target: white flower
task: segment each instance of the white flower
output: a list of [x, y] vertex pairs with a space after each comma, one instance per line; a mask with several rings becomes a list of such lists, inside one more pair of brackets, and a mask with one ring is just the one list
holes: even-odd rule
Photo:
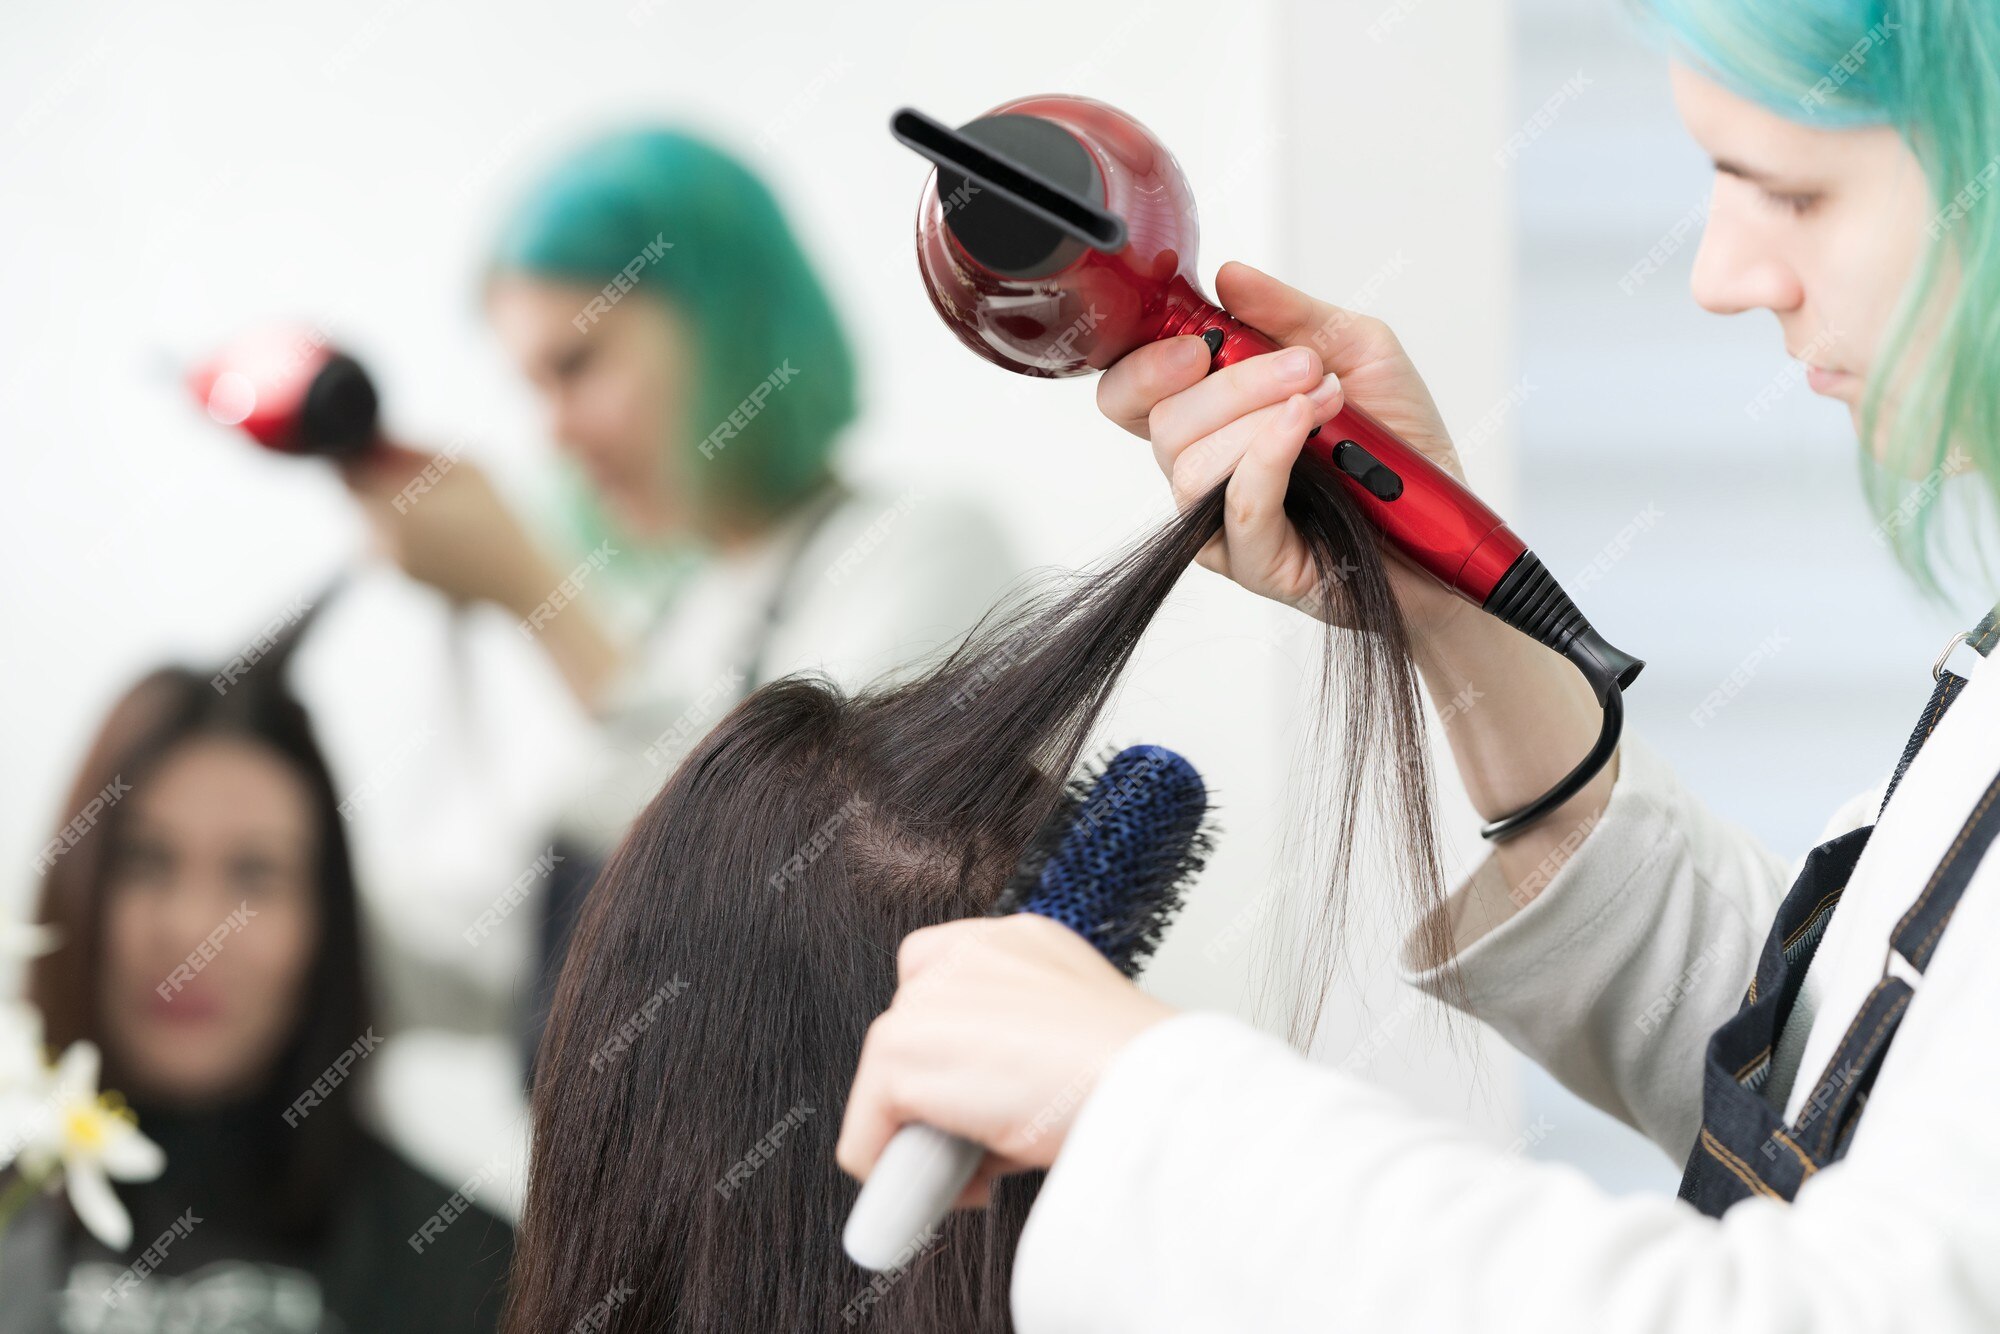
[[68, 1048], [47, 1080], [44, 1094], [25, 1108], [9, 1109], [17, 1119], [11, 1126], [0, 1116], [0, 1147], [19, 1143], [22, 1171], [38, 1177], [59, 1164], [77, 1217], [93, 1235], [113, 1250], [123, 1250], [131, 1241], [131, 1221], [109, 1180], [140, 1181], [156, 1178], [166, 1166], [164, 1152], [137, 1129], [136, 1119], [116, 1095], [98, 1092], [100, 1054], [93, 1043], [79, 1040]]

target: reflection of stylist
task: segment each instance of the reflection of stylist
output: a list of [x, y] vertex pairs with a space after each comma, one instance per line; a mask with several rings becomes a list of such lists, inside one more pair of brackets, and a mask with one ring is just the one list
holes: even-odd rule
[[[539, 181], [504, 224], [491, 266], [486, 308], [500, 339], [548, 408], [554, 439], [576, 469], [568, 508], [577, 550], [560, 560], [540, 553], [476, 468], [458, 461], [415, 504], [391, 502], [430, 459], [422, 450], [398, 450], [350, 479], [407, 572], [457, 598], [492, 600], [520, 618], [603, 726], [611, 769], [595, 786], [612, 785], [629, 809], [571, 830], [608, 843], [704, 727], [754, 683], [807, 665], [861, 678], [936, 646], [975, 619], [1013, 572], [994, 524], [964, 506], [907, 490], [875, 493], [846, 486], [832, 468], [837, 440], [856, 416], [856, 365], [834, 309], [767, 188], [735, 159], [684, 132], [637, 129], [579, 148]], [[592, 615], [634, 613], [632, 643], [613, 645]], [[568, 604], [563, 581], [580, 568], [591, 607]]]
[[[603, 852], [701, 733], [756, 682], [809, 666], [858, 682], [935, 647], [974, 621], [1013, 572], [996, 529], [980, 512], [908, 489], [878, 494], [844, 485], [832, 467], [837, 440], [856, 416], [856, 365], [833, 307], [767, 188], [732, 157], [682, 132], [640, 129], [614, 134], [573, 152], [535, 185], [502, 228], [487, 284], [487, 311], [500, 338], [547, 406], [554, 438], [577, 470], [570, 512], [577, 551], [561, 561], [541, 554], [477, 469], [459, 461], [416, 504], [392, 502], [429, 460], [424, 450], [392, 450], [349, 477], [404, 569], [456, 599], [496, 602], [522, 621], [600, 724], [599, 769], [562, 821], [571, 841]], [[561, 586], [575, 569], [594, 607], [569, 604]], [[628, 613], [617, 647], [591, 612]]]
[[[1797, 872], [1708, 809], [1640, 739], [1568, 805], [1494, 851], [1444, 907], [1457, 966], [1409, 940], [1407, 980], [1489, 1022], [1577, 1094], [1644, 1133], [1685, 1167], [1680, 1200], [1610, 1197], [1569, 1168], [1507, 1155], [1420, 1117], [1344, 1071], [1317, 1068], [1235, 1019], [1173, 1013], [1135, 988], [1064, 927], [1031, 916], [929, 927], [901, 945], [902, 990], [870, 1033], [846, 1110], [839, 1160], [864, 1175], [897, 1125], [917, 1119], [994, 1149], [988, 1169], [1051, 1165], [1015, 1261], [1013, 1317], [1024, 1332], [1199, 1329], [1532, 1332], [2000, 1330], [2000, 972], [1987, 955], [2000, 943], [2000, 608], [1938, 659], [1934, 692], [1887, 783], [1841, 808]], [[1681, 25], [1673, 88], [1684, 122], [1717, 167], [1693, 291], [1714, 312], [1770, 310], [1788, 347], [1813, 349], [1812, 388], [1847, 403], [1865, 451], [1924, 499], [1954, 470], [1989, 498], [2000, 485], [1991, 338], [2000, 279], [2000, 202], [1963, 203], [1999, 158], [2000, 78], [1964, 53], [2000, 46], [2000, 12], [1989, 6], [1816, 4], [1729, 2], [1654, 5]], [[1348, 393], [1449, 466], [1452, 447], [1423, 382], [1392, 332], [1238, 265], [1216, 284], [1231, 312], [1291, 346], [1208, 375], [1208, 350], [1191, 337], [1140, 348], [1106, 374], [1099, 403], [1151, 447], [1183, 496], [1230, 472], [1225, 530], [1205, 561], [1251, 590], [1298, 605], [1311, 564], [1283, 503], [1307, 430]], [[1597, 725], [1593, 703], [1551, 654], [1412, 577], [1400, 595], [1434, 699], [1477, 679], [1484, 698], [1450, 738], [1469, 795], [1491, 817], [1542, 789], [1584, 750]], [[1820, 77], [1887, 32], [1894, 48], [1829, 100]], [[1748, 597], [1755, 576], [1707, 596]]]

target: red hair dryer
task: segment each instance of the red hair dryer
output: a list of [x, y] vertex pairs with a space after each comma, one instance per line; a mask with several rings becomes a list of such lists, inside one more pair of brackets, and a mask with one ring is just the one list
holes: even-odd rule
[[281, 453], [346, 459], [365, 453], [379, 441], [379, 398], [369, 375], [357, 361], [332, 346], [324, 332], [305, 326], [279, 326], [254, 332], [236, 340], [187, 375], [187, 385], [214, 421], [239, 428], [262, 446]]
[[[1173, 155], [1143, 125], [1111, 106], [1080, 96], [1045, 95], [1011, 101], [954, 130], [907, 107], [891, 117], [891, 133], [936, 166], [918, 205], [917, 256], [934, 308], [968, 348], [1005, 369], [1032, 376], [1063, 377], [1101, 371], [1146, 342], [1197, 334], [1208, 343], [1216, 369], [1279, 346], [1226, 313], [1204, 294], [1195, 276], [1198, 229], [1193, 195]], [[1306, 457], [1340, 477], [1357, 504], [1397, 550], [1469, 601], [1568, 657], [1587, 676], [1606, 715], [1597, 747], [1556, 787], [1523, 809], [1485, 826], [1489, 838], [1504, 838], [1576, 793], [1611, 758], [1622, 726], [1622, 692], [1644, 665], [1603, 641], [1539, 560], [1493, 511], [1451, 476], [1361, 408], [1349, 402], [1307, 441]]]

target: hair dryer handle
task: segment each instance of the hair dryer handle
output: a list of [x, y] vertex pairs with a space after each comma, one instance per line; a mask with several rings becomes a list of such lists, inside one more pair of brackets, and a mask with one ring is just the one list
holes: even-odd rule
[[935, 1229], [973, 1176], [985, 1154], [984, 1147], [917, 1122], [902, 1127], [886, 1147], [862, 1188], [843, 1231], [843, 1246], [850, 1258], [866, 1269], [879, 1272], [907, 1264], [924, 1237]]
[[[1452, 475], [1351, 401], [1307, 438], [1306, 452], [1342, 477], [1371, 522], [1408, 558], [1475, 605], [1483, 606], [1526, 547], [1500, 517]], [[1221, 310], [1210, 305], [1170, 333], [1202, 335], [1210, 344], [1214, 369], [1280, 349], [1278, 344]]]

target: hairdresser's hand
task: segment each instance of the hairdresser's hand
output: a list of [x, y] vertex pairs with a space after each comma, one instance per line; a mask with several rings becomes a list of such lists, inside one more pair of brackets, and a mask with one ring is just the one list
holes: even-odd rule
[[1053, 1163], [1077, 1114], [1107, 1063], [1134, 1037], [1173, 1011], [1134, 986], [1073, 931], [1040, 916], [1024, 914], [1000, 919], [975, 919], [926, 928], [907, 936], [899, 952], [899, 988], [891, 1006], [870, 1026], [848, 1102], [837, 1150], [837, 1162], [851, 1175], [866, 1180], [890, 1137], [905, 1123], [917, 1120], [983, 1144], [992, 1152], [957, 1204], [984, 1204], [995, 1176]]
[[341, 468], [342, 476], [369, 519], [379, 549], [411, 577], [433, 587], [457, 603], [490, 602], [533, 624], [536, 638], [550, 654], [579, 701], [590, 708], [618, 669], [617, 652], [582, 607], [566, 603], [553, 615], [547, 603], [566, 577], [538, 548], [482, 470], [453, 451], [433, 454], [384, 442]]
[[[1394, 334], [1383, 322], [1320, 302], [1246, 265], [1231, 262], [1217, 276], [1217, 293], [1229, 312], [1287, 348], [1208, 374], [1208, 347], [1192, 335], [1141, 347], [1110, 368], [1100, 380], [1099, 407], [1127, 430], [1148, 438], [1183, 507], [1229, 476], [1223, 532], [1201, 553], [1201, 562], [1254, 592], [1310, 610], [1316, 577], [1306, 545], [1282, 509], [1291, 473], [1311, 426], [1328, 420], [1348, 397], [1456, 477], [1464, 473], [1428, 390]], [[1388, 571], [1412, 638], [1415, 662], [1443, 716], [1458, 771], [1476, 810], [1488, 820], [1516, 809], [1558, 781], [1591, 746], [1601, 715], [1587, 682], [1560, 656], [1472, 606], [1386, 546]], [[1494, 850], [1509, 902], [1517, 907], [1535, 897], [1605, 808], [1618, 768], [1616, 756], [1587, 788], [1537, 825]]]
[[548, 594], [547, 565], [483, 471], [460, 455], [430, 453], [385, 443], [342, 467], [342, 475], [369, 520], [379, 549], [413, 578], [460, 602], [491, 601], [519, 614]]
[[[1113, 366], [1100, 379], [1097, 403], [1111, 420], [1152, 442], [1156, 461], [1170, 479], [1176, 501], [1185, 507], [1229, 475], [1224, 530], [1201, 553], [1199, 562], [1261, 595], [1297, 606], [1308, 604], [1316, 576], [1304, 542], [1283, 511], [1283, 499], [1307, 433], [1351, 399], [1456, 477], [1463, 472], [1430, 393], [1393, 332], [1383, 322], [1316, 300], [1247, 265], [1232, 261], [1216, 275], [1217, 295], [1231, 314], [1285, 346], [1285, 351], [1249, 359], [1209, 374], [1209, 352], [1202, 339], [1189, 335], [1140, 347]], [[1389, 570], [1407, 621], [1421, 634], [1455, 613], [1457, 598], [1434, 580], [1397, 558]]]

